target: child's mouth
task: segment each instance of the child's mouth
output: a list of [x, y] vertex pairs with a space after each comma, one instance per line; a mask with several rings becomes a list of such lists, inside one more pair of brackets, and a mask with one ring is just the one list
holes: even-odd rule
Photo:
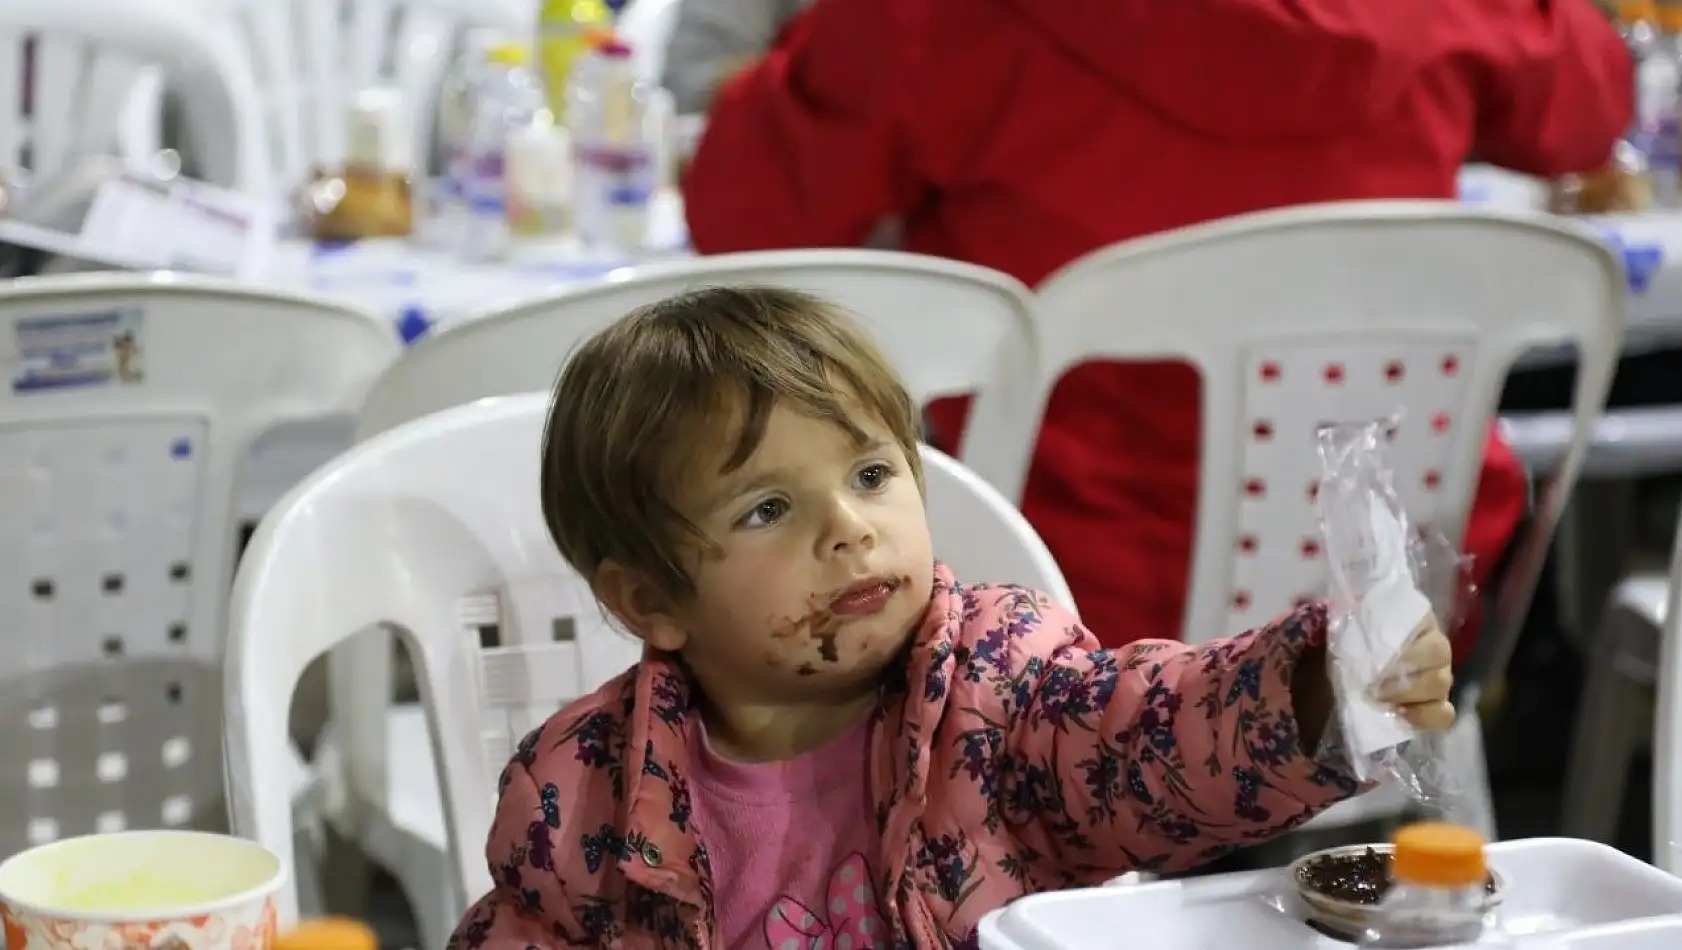
[[881, 577], [872, 577], [849, 586], [834, 597], [829, 604], [829, 611], [836, 616], [862, 616], [876, 613], [884, 608], [901, 585], [897, 580]]

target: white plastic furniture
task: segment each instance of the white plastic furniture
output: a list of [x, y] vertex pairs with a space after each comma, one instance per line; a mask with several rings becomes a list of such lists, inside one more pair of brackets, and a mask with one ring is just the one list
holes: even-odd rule
[[[978, 930], [981, 950], [1102, 950], [1115, 946], [1116, 921], [1124, 921], [1132, 945], [1167, 950], [1195, 950], [1236, 945], [1248, 950], [1348, 950], [1353, 944], [1320, 933], [1306, 923], [1305, 905], [1295, 896], [1284, 868], [1162, 882], [1131, 888], [1103, 887], [1052, 892], [1024, 898], [984, 917]], [[1507, 890], [1492, 923], [1502, 932], [1496, 937], [1461, 946], [1468, 950], [1484, 945], [1509, 950], [1643, 950], [1673, 947], [1676, 943], [1592, 942], [1607, 933], [1640, 934], [1636, 921], [1671, 921], [1682, 903], [1682, 881], [1603, 844], [1571, 839], [1539, 838], [1491, 844], [1486, 852], [1491, 869], [1503, 878]]]
[[161, 75], [155, 67], [141, 67], [112, 52], [86, 48], [79, 38], [27, 35], [12, 24], [0, 24], [0, 81], [10, 94], [0, 97], [0, 137], [6, 144], [0, 152], [0, 166], [12, 171], [71, 168], [83, 154], [113, 151], [135, 162], [155, 154], [161, 143]]
[[[991, 269], [929, 256], [870, 250], [828, 249], [741, 253], [653, 264], [611, 272], [603, 281], [489, 309], [417, 344], [372, 390], [358, 426], [364, 437], [408, 418], [483, 396], [548, 388], [571, 350], [590, 334], [637, 308], [687, 290], [716, 285], [767, 284], [805, 290], [841, 305], [859, 317], [903, 378], [919, 405], [939, 396], [987, 390], [1005, 407], [1023, 404], [1032, 383], [1037, 349], [1030, 293], [1019, 281]], [[1017, 452], [1026, 464], [1026, 441]]]
[[[70, 171], [79, 158], [113, 149], [134, 160], [148, 157], [160, 141], [156, 69], [165, 69], [181, 90], [185, 119], [195, 139], [216, 138], [216, 150], [202, 164], [202, 177], [213, 183], [249, 190], [267, 188], [266, 143], [257, 113], [257, 85], [232, 37], [208, 22], [183, 0], [7, 0], [0, 4], [0, 170], [12, 174], [25, 166], [37, 175]], [[35, 36], [32, 120], [21, 116], [24, 36]]]
[[[402, 636], [415, 662], [436, 741], [428, 744], [419, 711], [386, 716], [386, 691], [369, 685], [385, 681], [357, 666], [361, 692], [335, 691], [338, 764], [349, 783], [342, 806], [359, 812], [360, 842], [399, 877], [421, 919], [422, 939], [439, 946], [472, 896], [489, 886], [480, 855], [489, 820], [490, 782], [518, 739], [564, 703], [616, 673], [637, 656], [635, 643], [606, 624], [604, 613], [556, 553], [540, 518], [537, 475], [546, 392], [482, 400], [421, 418], [378, 436], [322, 469], [281, 504], [249, 545], [234, 592], [229, 667], [229, 755], [236, 830], [268, 843], [288, 840], [291, 817], [272, 780], [295, 680], [310, 660], [376, 623]], [[1008, 503], [952, 460], [931, 449], [924, 452], [936, 550], [966, 579], [1014, 579], [1067, 599], [1067, 587], [1042, 545]], [[551, 640], [564, 626], [566, 647], [557, 660]], [[537, 656], [509, 649], [538, 643]]]
[[[1682, 874], [1682, 852], [1676, 843], [1682, 804], [1661, 796], [1659, 789], [1668, 787], [1670, 797], [1682, 790], [1682, 783], [1673, 773], [1682, 763], [1675, 744], [1675, 719], [1682, 714], [1682, 694], [1664, 682], [1671, 676], [1664, 665], [1682, 663], [1674, 654], [1677, 614], [1672, 600], [1682, 562], [1679, 557], [1670, 575], [1658, 572], [1636, 573], [1624, 578], [1612, 589], [1589, 645], [1588, 664], [1565, 781], [1563, 830], [1571, 835], [1612, 844], [1616, 839], [1631, 767], [1638, 753], [1653, 742], [1655, 863]], [[1661, 691], [1655, 704], [1651, 690], [1657, 684]]]
[[[1581, 352], [1570, 444], [1540, 502], [1484, 636], [1482, 670], [1501, 669], [1561, 509], [1578, 473], [1617, 358], [1626, 295], [1620, 261], [1587, 232], [1551, 218], [1471, 209], [1449, 202], [1359, 202], [1326, 204], [1243, 216], [1105, 248], [1062, 268], [1037, 290], [1041, 364], [1036, 407], [1065, 370], [1085, 360], [1187, 360], [1201, 371], [1203, 387], [1202, 467], [1185, 639], [1196, 643], [1262, 623], [1300, 597], [1323, 593], [1325, 571], [1318, 540], [1316, 431], [1322, 422], [1376, 419], [1405, 411], [1391, 442], [1395, 489], [1417, 523], [1461, 544], [1486, 439], [1506, 370], [1530, 347], [1573, 342]], [[970, 424], [993, 435], [967, 450], [965, 461], [1008, 496], [1017, 497], [1027, 471], [1011, 448], [1031, 436], [1039, 410], [1024, 414], [983, 391]], [[1466, 701], [1448, 746], [1473, 806], [1469, 819], [1492, 832], [1477, 717]], [[1375, 794], [1333, 813], [1328, 822], [1350, 821], [1396, 802]]]
[[[233, 33], [246, 52], [262, 85], [261, 112], [271, 143], [270, 168], [278, 188], [291, 189], [307, 181], [313, 168], [336, 168], [345, 155], [348, 116], [355, 96], [362, 90], [378, 86], [397, 88], [408, 110], [404, 117], [414, 138], [414, 167], [422, 167], [430, 149], [437, 92], [461, 29], [485, 26], [518, 38], [531, 30], [530, 4], [518, 0], [293, 0], [284, 4], [265, 0], [187, 0]], [[195, 142], [201, 150], [214, 149], [217, 142]]]
[[1585, 929], [1553, 941], [1538, 937], [1520, 944], [1519, 950], [1625, 950], [1671, 950], [1682, 943], [1682, 915], [1612, 924]]
[[[429, 417], [360, 445], [328, 464], [288, 495], [255, 534], [242, 561], [232, 597], [226, 688], [231, 811], [236, 831], [274, 847], [292, 837], [292, 814], [278, 780], [292, 694], [306, 665], [355, 633], [377, 625], [397, 634], [410, 650], [429, 710], [431, 744], [420, 733], [408, 738], [441, 767], [419, 778], [437, 803], [440, 782], [446, 807], [434, 803], [439, 836], [450, 843], [448, 861], [435, 849], [394, 868], [409, 894], [427, 946], [442, 946], [467, 902], [490, 885], [481, 855], [490, 820], [494, 780], [517, 738], [561, 705], [619, 673], [641, 654], [638, 643], [610, 628], [586, 587], [569, 571], [546, 535], [538, 505], [539, 436], [547, 406], [542, 396], [481, 402]], [[391, 792], [401, 796], [412, 777], [392, 777]], [[367, 685], [382, 709], [389, 690]]]
[[[1658, 681], [1653, 736], [1653, 793], [1654, 863], [1664, 870], [1682, 876], [1682, 530], [1679, 526], [1669, 577], [1642, 574], [1629, 578], [1614, 591], [1592, 662], [1571, 766], [1600, 768], [1609, 785], [1585, 791], [1571, 774], [1567, 787], [1568, 831], [1583, 829], [1603, 834], [1600, 815], [1588, 812], [1593, 805], [1605, 808], [1615, 821], [1633, 748], [1632, 734], [1638, 734], [1643, 723], [1630, 703], [1630, 694], [1646, 692], [1632, 687], [1649, 683]], [[1606, 742], [1608, 753], [1587, 748], [1588, 742]], [[1588, 723], [1604, 724], [1599, 730]]]
[[[89, 274], [0, 283], [0, 631], [0, 831], [0, 856], [54, 839], [97, 831], [220, 823], [222, 772], [218, 724], [225, 606], [235, 555], [234, 493], [246, 453], [259, 433], [282, 421], [352, 411], [373, 372], [395, 354], [395, 341], [370, 317], [332, 304], [214, 281], [162, 275]], [[276, 791], [283, 796], [303, 790], [301, 764], [287, 758]]]

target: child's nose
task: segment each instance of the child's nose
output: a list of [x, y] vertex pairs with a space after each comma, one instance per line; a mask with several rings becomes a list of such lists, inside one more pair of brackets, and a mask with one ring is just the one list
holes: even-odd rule
[[830, 550], [839, 551], [855, 546], [873, 547], [875, 536], [874, 526], [850, 500], [838, 500], [834, 506], [830, 527], [826, 541]]

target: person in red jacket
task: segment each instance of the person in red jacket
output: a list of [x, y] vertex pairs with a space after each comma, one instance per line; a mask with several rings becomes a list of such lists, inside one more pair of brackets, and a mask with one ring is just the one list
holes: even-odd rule
[[[785, 29], [776, 46], [721, 87], [684, 183], [692, 243], [703, 253], [786, 247], [855, 246], [882, 219], [902, 219], [905, 249], [980, 263], [1035, 285], [1060, 266], [1113, 242], [1255, 210], [1330, 200], [1455, 197], [1457, 172], [1470, 155], [1523, 172], [1549, 177], [1601, 167], [1632, 116], [1633, 82], [1629, 53], [1605, 16], [1588, 0], [1173, 0], [819, 0]], [[1022, 506], [1064, 569], [1087, 626], [1110, 646], [1143, 637], [1180, 637], [1195, 514], [1199, 395], [1195, 372], [1182, 364], [1097, 364], [1077, 368], [1060, 381], [1047, 410]], [[1492, 432], [1465, 545], [1483, 574], [1495, 563], [1524, 510], [1527, 484], [1516, 457]], [[935, 405], [930, 415], [947, 439], [960, 428], [962, 405]]]

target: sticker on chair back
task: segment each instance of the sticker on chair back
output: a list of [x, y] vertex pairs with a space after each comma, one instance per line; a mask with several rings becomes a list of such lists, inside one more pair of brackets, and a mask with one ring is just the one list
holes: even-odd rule
[[143, 312], [139, 307], [124, 307], [91, 312], [20, 318], [14, 324], [16, 361], [11, 382], [14, 394], [139, 383], [144, 379], [145, 342]]

